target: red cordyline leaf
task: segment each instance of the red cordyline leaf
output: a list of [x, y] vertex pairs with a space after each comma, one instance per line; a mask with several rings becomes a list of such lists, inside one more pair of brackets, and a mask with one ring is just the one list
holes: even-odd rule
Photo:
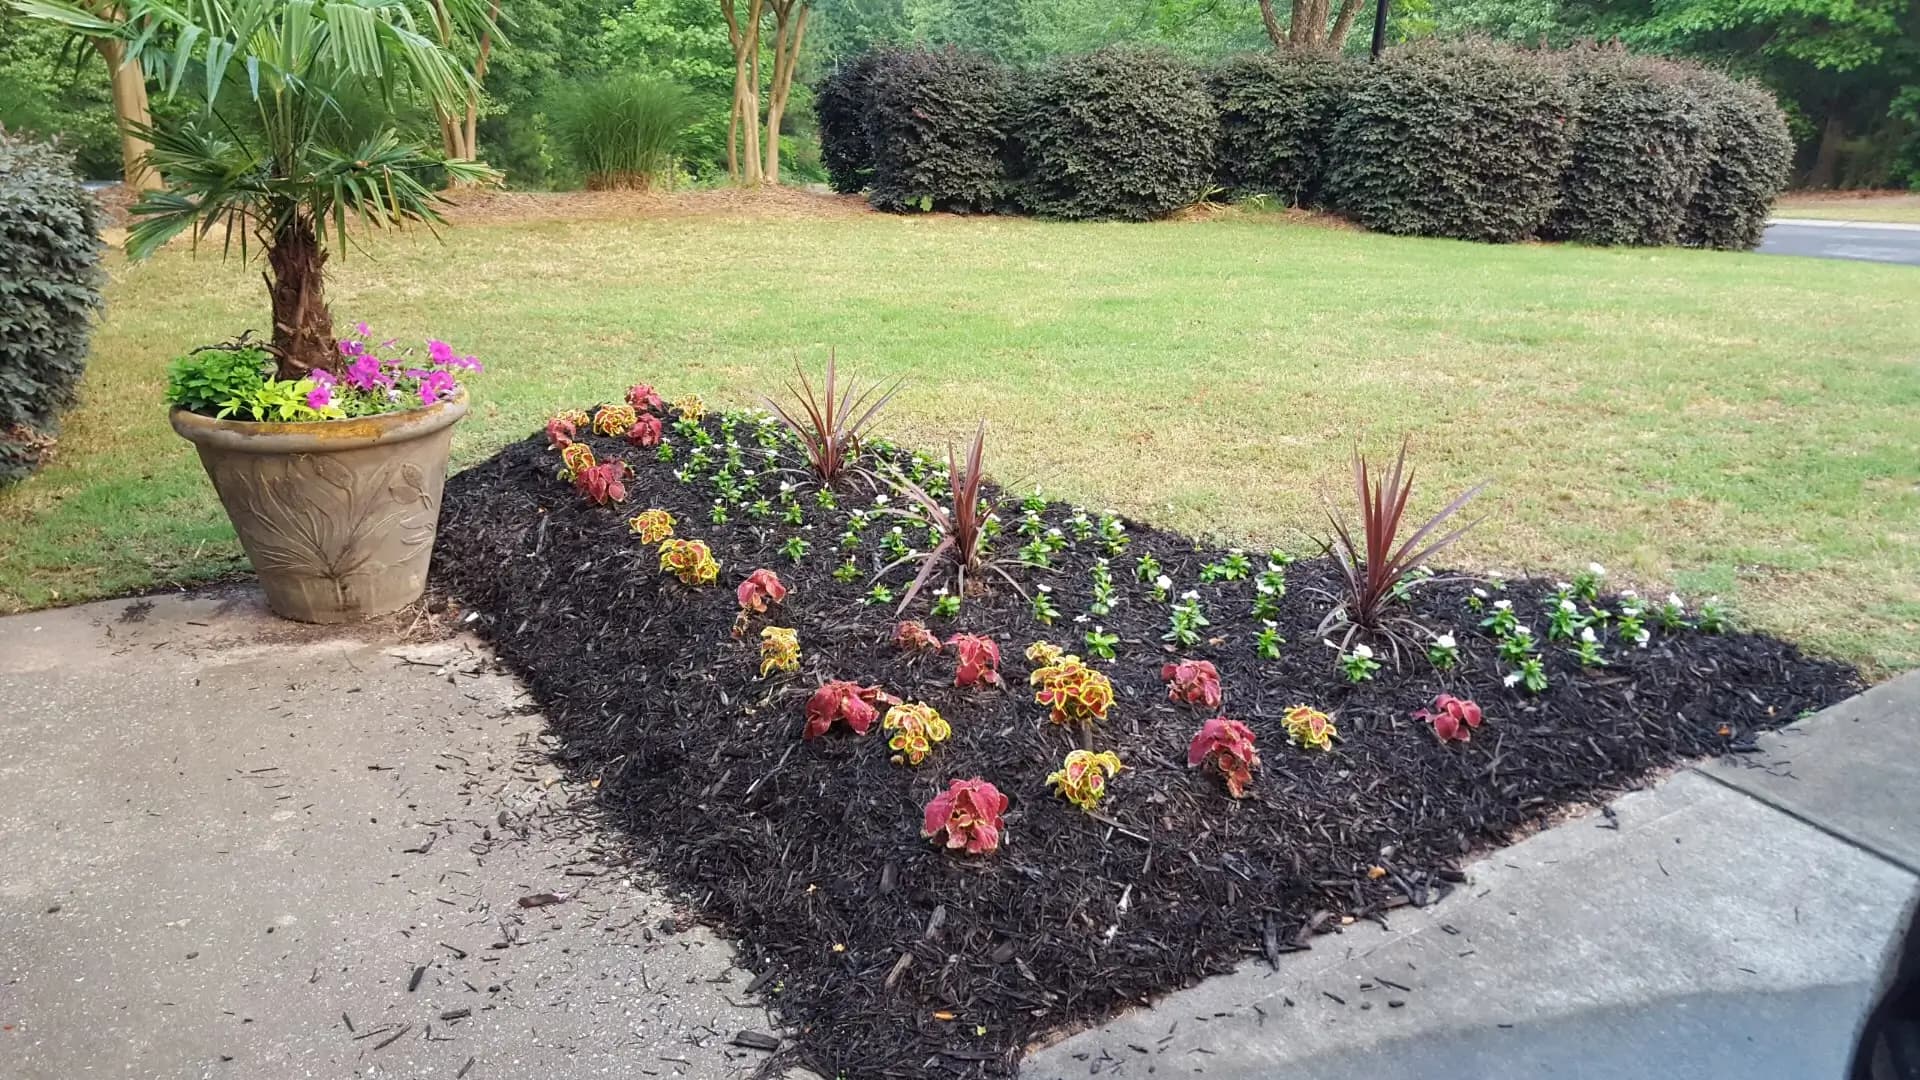
[[824, 734], [837, 722], [843, 722], [858, 735], [865, 735], [878, 715], [877, 704], [900, 704], [900, 699], [886, 692], [879, 686], [862, 686], [853, 681], [835, 680], [824, 684], [812, 694], [805, 708], [806, 722], [802, 737], [811, 740]]
[[1235, 798], [1242, 798], [1252, 778], [1251, 771], [1260, 765], [1260, 759], [1254, 748], [1254, 733], [1242, 722], [1220, 716], [1206, 721], [1190, 743], [1188, 758], [1190, 768], [1211, 759], [1224, 778], [1230, 793]]
[[941, 647], [940, 639], [935, 635], [922, 623], [916, 620], [904, 620], [897, 624], [892, 635], [892, 642], [899, 649], [909, 652], [929, 652], [938, 651]]
[[1414, 711], [1413, 716], [1432, 725], [1435, 735], [1442, 741], [1455, 741], [1463, 743], [1470, 741], [1472, 731], [1482, 724], [1482, 711], [1478, 703], [1443, 693], [1435, 698], [1430, 708]]
[[545, 433], [551, 450], [560, 450], [571, 444], [577, 436], [577, 430], [574, 424], [564, 417], [555, 417], [546, 422]]
[[575, 475], [574, 484], [577, 491], [598, 506], [624, 501], [626, 494], [623, 481], [627, 470], [626, 463], [611, 459], [583, 470]]
[[998, 672], [1000, 657], [998, 644], [989, 638], [970, 634], [956, 634], [946, 643], [955, 649], [957, 656], [955, 685], [962, 687], [971, 686], [981, 682], [998, 686], [1003, 682]]
[[642, 413], [651, 412], [662, 412], [665, 406], [664, 401], [649, 384], [635, 384], [627, 391], [626, 400], [635, 410]]
[[966, 780], [952, 780], [947, 790], [934, 797], [924, 810], [923, 836], [943, 838], [944, 845], [950, 849], [963, 849], [970, 854], [985, 854], [997, 850], [1003, 826], [1003, 814], [1010, 802], [994, 785], [979, 777]]
[[1217, 669], [1212, 662], [1204, 660], [1183, 660], [1177, 663], [1163, 665], [1161, 676], [1168, 685], [1169, 700], [1216, 710], [1223, 704]]
[[903, 611], [944, 560], [950, 557], [956, 568], [958, 594], [965, 595], [968, 575], [977, 575], [982, 568], [991, 568], [1024, 595], [1018, 583], [1003, 568], [985, 559], [988, 520], [993, 509], [982, 497], [985, 480], [983, 459], [986, 422], [980, 421], [963, 463], [949, 444], [949, 489], [952, 494], [952, 507], [946, 506], [911, 479], [892, 472], [885, 477], [888, 484], [917, 508], [913, 511], [895, 510], [894, 515], [926, 519], [942, 537], [929, 553], [909, 555], [882, 568], [881, 575], [906, 561], [917, 559], [921, 561], [920, 571], [902, 597], [898, 610]]
[[[1385, 608], [1398, 582], [1471, 528], [1475, 521], [1429, 540], [1438, 528], [1484, 488], [1484, 483], [1473, 486], [1433, 515], [1396, 546], [1415, 475], [1405, 466], [1410, 441], [1404, 439], [1393, 467], [1377, 483], [1365, 458], [1356, 451], [1352, 460], [1355, 494], [1360, 505], [1362, 542], [1357, 544], [1346, 524], [1328, 509], [1335, 539], [1326, 546], [1339, 565], [1346, 593], [1339, 612], [1350, 626], [1369, 631], [1380, 629]], [[1322, 627], [1323, 634], [1335, 621], [1332, 615]]]
[[641, 414], [625, 436], [632, 445], [644, 448], [658, 447], [663, 438], [663, 422], [659, 416], [648, 414]]
[[795, 363], [801, 386], [786, 385], [795, 400], [791, 409], [761, 394], [761, 401], [797, 436], [815, 474], [823, 484], [832, 485], [858, 453], [863, 434], [899, 390], [901, 379], [885, 390], [877, 382], [863, 389], [851, 379], [842, 390], [837, 379], [837, 355], [831, 351], [821, 394], [817, 396], [805, 372]]
[[779, 603], [783, 601], [788, 591], [775, 572], [763, 568], [754, 570], [737, 588], [737, 599], [741, 610], [757, 613], [766, 612], [768, 603]]

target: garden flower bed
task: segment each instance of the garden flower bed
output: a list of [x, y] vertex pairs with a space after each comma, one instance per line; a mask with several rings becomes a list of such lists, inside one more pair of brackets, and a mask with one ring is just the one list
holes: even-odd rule
[[[927, 529], [890, 514], [910, 501], [856, 473], [823, 498], [795, 441], [772, 422], [741, 413], [666, 420], [661, 448], [641, 409], [552, 430], [593, 452], [555, 449], [541, 432], [448, 480], [436, 566], [439, 580], [533, 693], [564, 741], [564, 755], [695, 910], [736, 937], [808, 1066], [826, 1076], [1008, 1075], [1031, 1040], [1259, 958], [1306, 946], [1345, 921], [1437, 899], [1458, 881], [1463, 856], [1687, 758], [1743, 750], [1755, 736], [1857, 690], [1855, 671], [1728, 625], [1716, 610], [1612, 595], [1592, 570], [1569, 582], [1413, 578], [1395, 612], [1422, 629], [1397, 664], [1383, 640], [1370, 656], [1325, 645], [1319, 627], [1344, 583], [1331, 557], [1214, 550], [1173, 533], [991, 489], [1007, 576], [977, 572], [963, 597], [943, 570], [896, 616], [916, 562], [889, 571], [876, 598], [873, 575], [905, 549], [928, 549]], [[861, 464], [891, 463], [944, 495], [945, 463], [876, 444]], [[1054, 724], [1051, 712], [1100, 711], [1100, 678], [1114, 694], [1103, 719]], [[1033, 643], [1047, 641], [1086, 662], [1063, 666]]]

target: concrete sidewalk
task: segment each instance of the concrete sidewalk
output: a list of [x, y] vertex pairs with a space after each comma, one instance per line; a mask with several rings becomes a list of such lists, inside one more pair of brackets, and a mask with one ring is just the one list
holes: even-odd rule
[[[547, 760], [542, 720], [474, 642], [397, 622], [340, 631], [277, 622], [242, 587], [146, 601], [116, 601], [0, 619], [0, 1077], [34, 1080], [82, 1077], [401, 1077], [528, 1080], [557, 1076], [743, 1076], [765, 1057], [730, 1044], [737, 1031], [772, 1031], [731, 951], [625, 868], [629, 852], [575, 811], [586, 797]], [[1210, 981], [1032, 1054], [1024, 1076], [1395, 1077], [1835, 1077], [1915, 889], [1920, 850], [1920, 676], [1916, 673], [1763, 740], [1767, 753], [1711, 763], [1495, 853], [1470, 868], [1471, 882], [1437, 905], [1317, 939], [1312, 950]], [[520, 906], [540, 893], [566, 897], [551, 906]]]
[[1920, 831], [1920, 674], [1910, 674], [1764, 740], [1761, 756], [1723, 759], [1615, 801], [1609, 811], [1571, 821], [1492, 854], [1469, 868], [1470, 884], [1429, 909], [1396, 911], [1384, 927], [1363, 923], [1315, 941], [1311, 952], [1282, 956], [1278, 971], [1254, 964], [1032, 1054], [1023, 1074], [1037, 1079], [1201, 1073], [1216, 1080], [1291, 1075], [1326, 1080], [1454, 1077], [1469, 1080], [1696, 1078], [1838, 1080], [1915, 897]]

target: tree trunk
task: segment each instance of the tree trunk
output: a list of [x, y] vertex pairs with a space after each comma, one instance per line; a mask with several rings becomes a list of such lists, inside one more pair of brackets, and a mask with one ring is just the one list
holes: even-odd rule
[[775, 63], [767, 113], [764, 175], [767, 182], [778, 184], [780, 177], [780, 128], [802, 44], [809, 15], [805, 0], [775, 0], [774, 8], [776, 19]]
[[1257, 0], [1263, 26], [1271, 42], [1276, 49], [1283, 49], [1288, 43], [1288, 38], [1278, 22], [1273, 0]]
[[1827, 115], [1821, 129], [1821, 133], [1815, 157], [1806, 179], [1806, 186], [1816, 188], [1832, 188], [1835, 183], [1841, 146], [1846, 133], [1838, 104], [1829, 102]]
[[1327, 39], [1327, 44], [1330, 49], [1337, 52], [1342, 49], [1361, 7], [1361, 0], [1343, 0]]
[[138, 64], [125, 60], [123, 43], [114, 39], [95, 37], [91, 40], [109, 69], [111, 96], [121, 143], [123, 163], [123, 182], [130, 189], [137, 191], [159, 189], [164, 181], [146, 158], [153, 146], [146, 138], [138, 133], [138, 127], [152, 123], [143, 71]]
[[337, 370], [340, 362], [324, 292], [324, 264], [328, 256], [311, 221], [301, 216], [271, 236], [267, 254], [268, 269], [264, 275], [270, 292], [273, 320], [273, 343], [278, 361], [278, 376], [283, 379], [297, 379], [317, 368]]
[[737, 184], [756, 185], [762, 181], [762, 165], [760, 152], [759, 65], [760, 26], [764, 9], [764, 0], [750, 0], [747, 16], [744, 20], [738, 18], [733, 0], [720, 0], [720, 6], [727, 25], [736, 67], [733, 100], [729, 126], [728, 161], [730, 178]]

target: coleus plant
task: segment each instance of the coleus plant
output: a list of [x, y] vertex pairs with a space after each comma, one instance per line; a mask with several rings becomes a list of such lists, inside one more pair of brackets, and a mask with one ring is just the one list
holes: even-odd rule
[[678, 414], [681, 420], [689, 422], [696, 422], [704, 417], [706, 410], [705, 402], [698, 394], [689, 394], [675, 401], [672, 407]]
[[628, 526], [644, 544], [655, 544], [672, 537], [677, 521], [667, 509], [650, 508], [629, 519]]
[[878, 715], [877, 704], [897, 705], [901, 701], [878, 686], [862, 686], [854, 681], [833, 680], [825, 683], [811, 695], [805, 708], [806, 722], [802, 737], [810, 740], [825, 734], [837, 723], [841, 723], [859, 735], [865, 735]]
[[761, 660], [760, 674], [762, 678], [775, 671], [792, 673], [798, 669], [800, 658], [800, 648], [796, 629], [770, 626], [762, 629], [760, 650]]
[[947, 790], [934, 797], [924, 810], [923, 836], [942, 839], [945, 847], [973, 854], [985, 854], [997, 851], [1004, 825], [1003, 815], [1010, 802], [994, 785], [978, 777], [966, 780], [953, 780]]
[[626, 395], [626, 403], [638, 413], [662, 413], [666, 407], [662, 398], [650, 385], [642, 383], [630, 387]]
[[593, 420], [593, 429], [596, 434], [607, 436], [623, 436], [633, 427], [638, 418], [637, 413], [633, 406], [622, 403], [602, 405], [596, 410]]
[[1212, 662], [1204, 660], [1184, 660], [1162, 666], [1161, 677], [1168, 686], [1169, 700], [1215, 710], [1220, 709], [1222, 697], [1217, 669]]
[[[624, 501], [626, 497], [624, 479], [630, 472], [630, 468], [624, 461], [608, 460], [591, 466], [576, 473], [573, 478], [574, 487], [581, 495], [597, 505], [603, 506]], [[582, 447], [586, 444], [577, 443], [567, 448]]]
[[764, 613], [770, 603], [778, 604], [784, 601], [788, 590], [773, 570], [761, 568], [752, 571], [736, 590], [737, 601], [743, 612]]
[[1096, 753], [1087, 749], [1075, 749], [1067, 755], [1061, 769], [1049, 775], [1047, 781], [1061, 797], [1090, 813], [1097, 809], [1108, 788], [1107, 781], [1124, 768], [1120, 758], [1110, 751]]
[[1085, 665], [1074, 655], [1062, 655], [1053, 664], [1035, 670], [1030, 676], [1030, 685], [1036, 687], [1034, 702], [1049, 707], [1049, 718], [1052, 723], [1089, 725], [1094, 721], [1104, 721], [1115, 699], [1112, 683], [1107, 676]]
[[571, 484], [585, 470], [593, 468], [596, 464], [596, 458], [591, 447], [584, 442], [570, 442], [560, 448], [562, 465], [558, 474], [561, 479]]
[[544, 428], [549, 450], [562, 450], [573, 444], [578, 435], [578, 427], [569, 419], [563, 416], [555, 416], [548, 420]]
[[791, 409], [762, 395], [762, 401], [795, 435], [813, 471], [823, 485], [835, 484], [858, 455], [863, 436], [902, 385], [898, 380], [889, 389], [876, 382], [864, 388], [851, 379], [842, 387], [837, 376], [837, 359], [831, 351], [821, 392], [818, 396], [804, 370], [795, 365], [800, 384], [797, 389], [789, 382], [787, 389], [795, 400]]
[[1035, 641], [1026, 648], [1024, 654], [1028, 661], [1037, 668], [1044, 668], [1056, 664], [1065, 654], [1064, 649], [1048, 641]]
[[660, 546], [660, 567], [663, 572], [672, 573], [684, 584], [693, 585], [710, 584], [717, 580], [719, 567], [707, 544], [703, 541], [675, 538], [664, 541]]
[[639, 416], [626, 433], [627, 441], [633, 445], [644, 448], [656, 447], [660, 445], [664, 434], [663, 421], [659, 416], [645, 414]]
[[1472, 731], [1482, 724], [1482, 710], [1476, 702], [1442, 693], [1436, 697], [1429, 708], [1415, 711], [1413, 717], [1431, 724], [1433, 732], [1440, 741], [1469, 742]]
[[932, 706], [921, 703], [900, 703], [889, 708], [882, 721], [883, 728], [894, 733], [889, 739], [888, 747], [895, 752], [892, 761], [896, 764], [904, 763], [914, 766], [920, 765], [930, 753], [934, 744], [944, 741], [951, 735], [951, 727]]
[[1306, 749], [1331, 750], [1333, 739], [1338, 733], [1330, 717], [1325, 713], [1305, 705], [1299, 705], [1287, 710], [1283, 718], [1289, 737], [1299, 746]]
[[983, 683], [996, 686], [1003, 685], [998, 669], [1000, 657], [998, 644], [988, 637], [970, 634], [955, 634], [946, 643], [955, 650], [957, 658], [955, 686], [965, 687]]
[[1219, 716], [1205, 722], [1190, 744], [1188, 754], [1189, 766], [1194, 767], [1210, 761], [1223, 777], [1229, 792], [1235, 798], [1243, 798], [1252, 778], [1252, 770], [1260, 766], [1260, 759], [1254, 747], [1255, 735], [1243, 722]]
[[892, 644], [903, 652], [916, 653], [938, 652], [942, 646], [940, 639], [922, 623], [916, 620], [903, 620], [896, 625], [892, 634]]

